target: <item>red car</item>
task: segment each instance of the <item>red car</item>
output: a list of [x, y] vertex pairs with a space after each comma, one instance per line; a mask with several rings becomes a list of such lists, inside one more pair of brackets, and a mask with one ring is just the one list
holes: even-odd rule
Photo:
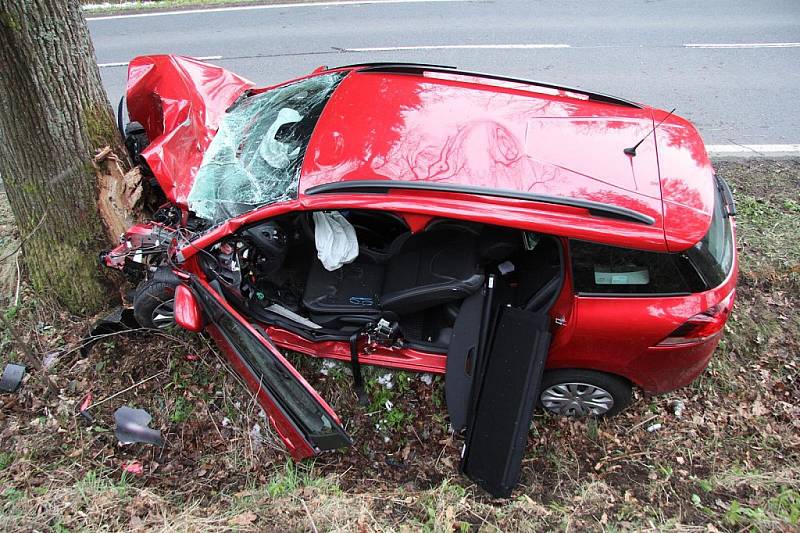
[[[662, 393], [688, 384], [704, 370], [720, 338], [734, 299], [737, 270], [733, 197], [722, 178], [715, 175], [698, 132], [688, 121], [666, 112], [613, 97], [580, 90], [433, 65], [377, 63], [318, 69], [309, 75], [265, 89], [219, 67], [185, 57], [151, 56], [134, 58], [128, 69], [126, 142], [133, 158], [149, 173], [164, 202], [150, 223], [134, 226], [102, 260], [108, 266], [125, 270], [138, 285], [133, 310], [142, 326], [178, 325], [212, 334], [256, 395], [293, 456], [298, 459], [350, 443], [336, 415], [277, 349], [352, 362], [357, 390], [360, 364], [445, 374], [448, 408], [454, 429], [480, 427], [482, 412], [538, 402], [549, 412], [565, 415], [613, 415], [629, 404], [634, 384], [649, 393]], [[530, 420], [528, 406], [514, 417]], [[501, 382], [516, 392], [506, 399]]]

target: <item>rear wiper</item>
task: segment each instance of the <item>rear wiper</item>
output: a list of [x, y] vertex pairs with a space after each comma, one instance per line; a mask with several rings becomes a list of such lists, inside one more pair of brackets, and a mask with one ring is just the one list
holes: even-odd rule
[[717, 187], [722, 195], [726, 208], [726, 215], [729, 217], [736, 216], [736, 210], [735, 201], [731, 190], [728, 184], [722, 177], [715, 175], [715, 178], [717, 182]]

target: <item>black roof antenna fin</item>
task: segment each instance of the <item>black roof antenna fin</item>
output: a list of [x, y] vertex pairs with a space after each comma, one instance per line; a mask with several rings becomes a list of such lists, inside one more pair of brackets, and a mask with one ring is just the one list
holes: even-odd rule
[[671, 116], [677, 108], [673, 108], [661, 121], [657, 124], [639, 141], [632, 147], [624, 148], [623, 153], [632, 157], [636, 155], [636, 149], [670, 116]]

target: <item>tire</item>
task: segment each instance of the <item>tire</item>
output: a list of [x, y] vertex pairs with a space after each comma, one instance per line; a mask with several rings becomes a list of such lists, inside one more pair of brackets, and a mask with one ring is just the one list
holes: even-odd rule
[[137, 288], [133, 304], [134, 315], [138, 323], [144, 328], [157, 329], [168, 329], [174, 325], [174, 307], [175, 285], [167, 282], [152, 279], [141, 282]]
[[539, 403], [545, 411], [556, 416], [595, 416], [612, 417], [630, 405], [632, 398], [632, 386], [626, 379], [614, 375], [591, 370], [575, 369], [557, 369], [545, 372], [542, 381]]

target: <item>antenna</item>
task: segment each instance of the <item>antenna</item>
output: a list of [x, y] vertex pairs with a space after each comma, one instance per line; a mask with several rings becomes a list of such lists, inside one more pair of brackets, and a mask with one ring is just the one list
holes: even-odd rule
[[632, 157], [636, 155], [636, 149], [670, 116], [671, 116], [677, 108], [673, 108], [661, 121], [657, 124], [638, 142], [633, 146], [628, 148], [624, 148], [623, 153]]

